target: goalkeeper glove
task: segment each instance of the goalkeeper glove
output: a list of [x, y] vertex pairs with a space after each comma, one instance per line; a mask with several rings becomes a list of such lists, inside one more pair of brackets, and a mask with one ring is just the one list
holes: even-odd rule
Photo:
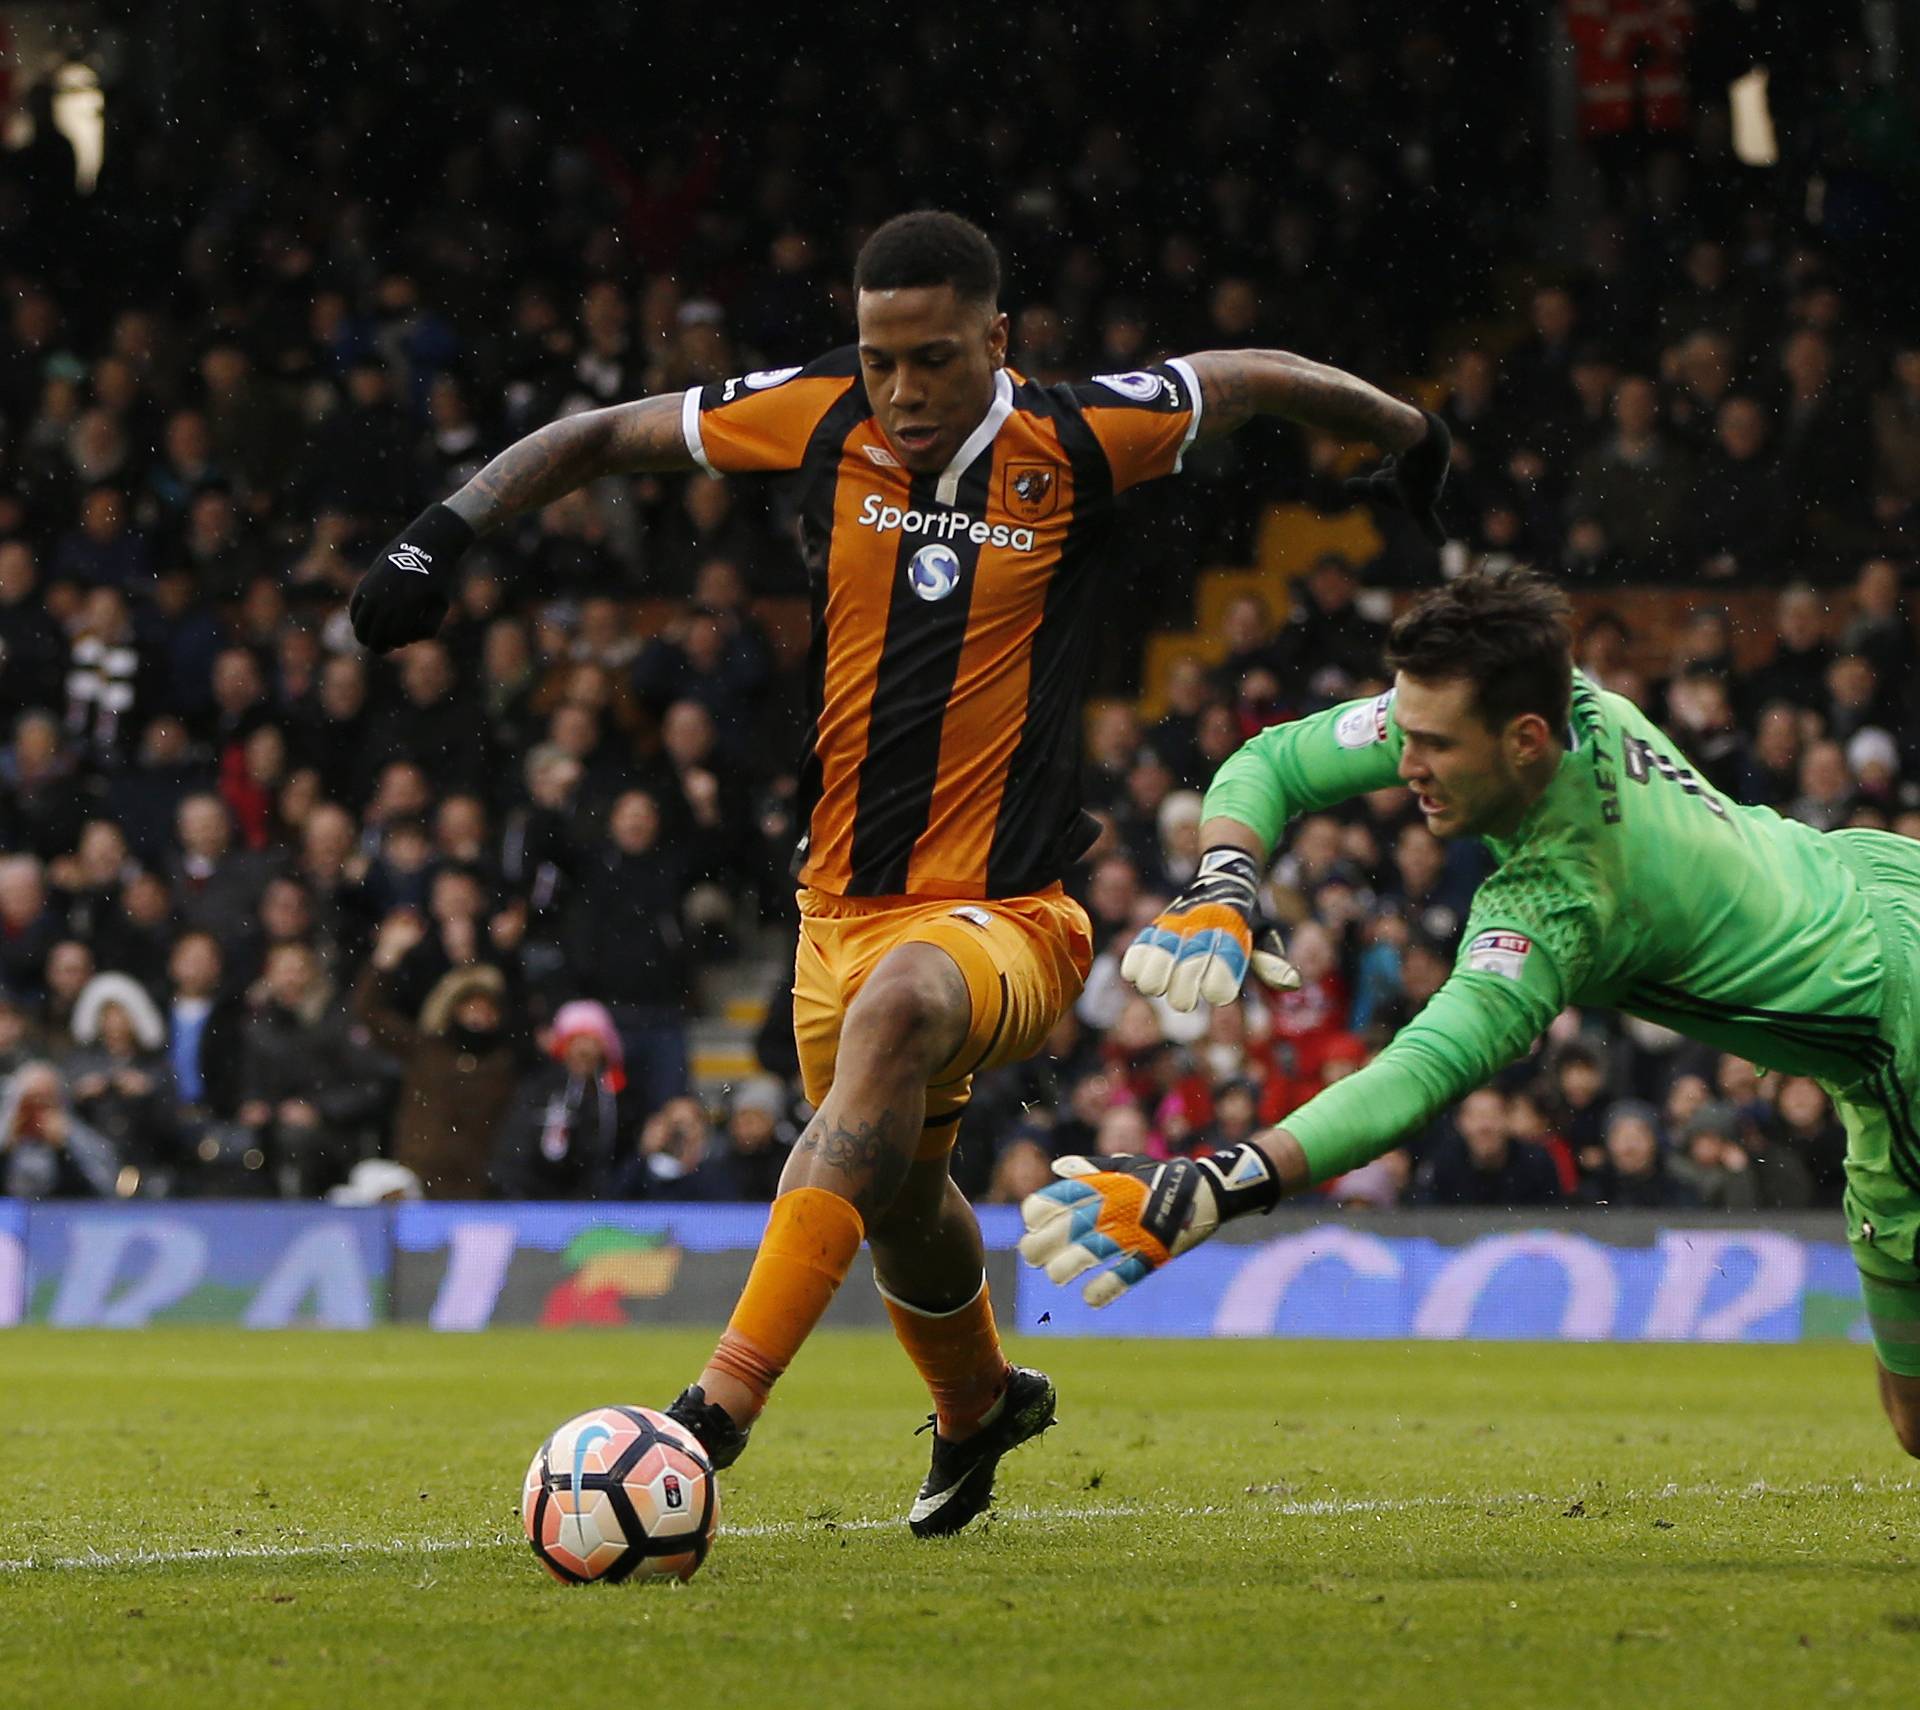
[[1054, 1173], [1064, 1178], [1026, 1197], [1021, 1208], [1027, 1231], [1018, 1244], [1023, 1258], [1062, 1285], [1110, 1258], [1120, 1262], [1088, 1281], [1082, 1295], [1092, 1307], [1104, 1307], [1162, 1265], [1210, 1237], [1222, 1222], [1251, 1213], [1269, 1211], [1280, 1197], [1280, 1184], [1263, 1152], [1245, 1142], [1209, 1157], [1159, 1160], [1142, 1155], [1090, 1158], [1070, 1155], [1053, 1163]]
[[385, 652], [434, 636], [448, 612], [455, 581], [455, 563], [476, 537], [472, 528], [444, 504], [435, 503], [420, 514], [402, 534], [385, 546], [355, 588], [348, 606], [355, 638], [376, 652]]
[[1417, 444], [1389, 457], [1371, 473], [1350, 479], [1344, 484], [1348, 494], [1405, 510], [1435, 546], [1443, 545], [1447, 537], [1436, 508], [1450, 467], [1452, 436], [1444, 421], [1432, 412], [1422, 410], [1427, 432]]
[[1122, 957], [1120, 974], [1146, 997], [1164, 996], [1173, 1009], [1190, 1013], [1200, 1000], [1218, 1007], [1233, 1002], [1250, 966], [1268, 986], [1291, 990], [1301, 985], [1300, 975], [1285, 958], [1279, 932], [1260, 918], [1257, 901], [1257, 869], [1251, 854], [1230, 846], [1219, 846], [1205, 852], [1194, 880], [1138, 935]]

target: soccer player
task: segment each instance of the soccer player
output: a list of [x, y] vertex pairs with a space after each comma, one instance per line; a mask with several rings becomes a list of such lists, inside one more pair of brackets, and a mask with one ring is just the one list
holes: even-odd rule
[[381, 551], [350, 602], [356, 635], [381, 651], [432, 635], [447, 608], [454, 563], [472, 540], [605, 474], [640, 470], [777, 475], [794, 484], [814, 613], [796, 867], [802, 921], [794, 975], [795, 1027], [805, 1091], [817, 1112], [791, 1152], [749, 1280], [711, 1361], [671, 1408], [724, 1468], [742, 1451], [751, 1424], [867, 1242], [892, 1324], [935, 1400], [932, 1468], [909, 1518], [917, 1536], [953, 1533], [987, 1505], [999, 1457], [1053, 1423], [1054, 1391], [1044, 1374], [1010, 1367], [995, 1330], [976, 1219], [949, 1175], [948, 1158], [974, 1073], [1032, 1054], [1079, 991], [1090, 962], [1089, 920], [1059, 881], [1096, 832], [1076, 801], [1081, 685], [1095, 626], [1116, 622], [1107, 543], [1123, 491], [1177, 470], [1190, 444], [1268, 413], [1385, 448], [1391, 455], [1366, 481], [1432, 535], [1450, 446], [1437, 419], [1339, 371], [1278, 351], [1208, 353], [1049, 388], [1009, 371], [997, 256], [985, 235], [953, 214], [916, 211], [879, 226], [856, 258], [857, 344], [812, 362], [560, 419], [513, 445]]
[[1249, 1141], [1200, 1162], [1066, 1158], [1054, 1166], [1064, 1179], [1027, 1198], [1022, 1254], [1062, 1284], [1110, 1259], [1083, 1292], [1103, 1305], [1219, 1226], [1366, 1163], [1523, 1054], [1567, 1005], [1620, 1008], [1787, 1074], [1815, 1077], [1833, 1097], [1849, 1136], [1845, 1216], [1869, 1311], [1883, 1405], [1903, 1447], [1920, 1456], [1920, 1005], [1920, 844], [1871, 829], [1826, 833], [1722, 796], [1630, 701], [1599, 689], [1572, 669], [1566, 600], [1525, 570], [1476, 571], [1422, 597], [1394, 623], [1387, 652], [1393, 689], [1257, 735], [1223, 764], [1206, 793], [1202, 866], [1194, 881], [1127, 949], [1121, 971], [1141, 991], [1184, 1009], [1233, 1001], [1252, 958], [1258, 873], [1292, 818], [1401, 781], [1436, 835], [1484, 837], [1498, 865], [1476, 894], [1455, 967], [1442, 988], [1374, 1060]]

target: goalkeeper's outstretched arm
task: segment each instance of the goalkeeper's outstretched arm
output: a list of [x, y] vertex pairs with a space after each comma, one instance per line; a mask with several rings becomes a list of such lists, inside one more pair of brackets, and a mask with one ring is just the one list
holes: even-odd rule
[[1397, 774], [1397, 740], [1386, 697], [1354, 702], [1262, 733], [1224, 762], [1207, 793], [1201, 830], [1202, 859], [1194, 879], [1127, 948], [1120, 971], [1144, 996], [1165, 998], [1176, 1010], [1189, 1011], [1202, 1001], [1219, 1007], [1236, 999], [1249, 967], [1268, 984], [1288, 990], [1300, 983], [1259, 903], [1259, 872], [1284, 827], [1296, 815], [1393, 784]]
[[1062, 1178], [1023, 1201], [1022, 1256], [1062, 1284], [1110, 1260], [1119, 1261], [1092, 1278], [1083, 1291], [1090, 1304], [1104, 1306], [1174, 1258], [1209, 1238], [1223, 1222], [1269, 1210], [1282, 1198], [1338, 1176], [1392, 1149], [1402, 1137], [1524, 1052], [1557, 1010], [1556, 976], [1545, 972], [1534, 988], [1470, 967], [1460, 969], [1375, 1061], [1328, 1088], [1274, 1128], [1206, 1158], [1068, 1157], [1056, 1161], [1053, 1172]]

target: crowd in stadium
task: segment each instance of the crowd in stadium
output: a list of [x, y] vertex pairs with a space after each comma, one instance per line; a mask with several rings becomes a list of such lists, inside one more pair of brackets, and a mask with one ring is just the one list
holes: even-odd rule
[[[1537, 175], [1525, 110], [1486, 112], [1471, 80], [1500, 71], [1499, 32], [1456, 59], [1415, 31], [1389, 43], [1319, 18], [1287, 37], [1256, 28], [1275, 7], [1219, 7], [1212, 129], [1148, 135], [1133, 120], [1174, 68], [1133, 11], [1085, 36], [1045, 9], [1020, 45], [1054, 69], [1044, 112], [941, 83], [939, 119], [920, 113], [905, 69], [876, 76], [890, 141], [834, 203], [818, 190], [833, 41], [764, 66], [764, 105], [729, 107], [724, 131], [591, 129], [500, 99], [486, 128], [438, 125], [399, 56], [364, 50], [394, 10], [346, 5], [248, 15], [250, 78], [222, 82], [221, 149], [201, 156], [135, 102], [113, 110], [100, 184], [81, 196], [69, 146], [47, 122], [0, 167], [0, 1193], [316, 1195], [382, 1158], [438, 1196], [770, 1198], [802, 1109], [778, 1001], [760, 1037], [764, 1069], [711, 1110], [692, 1092], [687, 1039], [701, 969], [782, 940], [802, 683], [768, 604], [806, 593], [779, 494], [705, 479], [600, 482], [485, 544], [441, 639], [379, 661], [354, 646], [343, 604], [376, 544], [511, 439], [557, 414], [805, 358], [848, 338], [851, 243], [875, 216], [934, 199], [981, 218], [1008, 249], [1014, 366], [1040, 378], [1124, 369], [1181, 350], [1279, 343], [1431, 399], [1457, 436], [1447, 519], [1466, 553], [1518, 556], [1619, 595], [1578, 639], [1588, 672], [1647, 705], [1716, 786], [1821, 827], [1869, 824], [1920, 837], [1920, 721], [1908, 590], [1920, 501], [1920, 326], [1885, 340], [1899, 251], [1870, 240], [1886, 114], [1844, 42], [1826, 53], [1789, 161], [1763, 177], [1731, 160], [1722, 102], [1700, 101], [1676, 140], [1609, 157], [1605, 193], [1573, 241], [1550, 249], [1485, 187]], [[1196, 865], [1201, 790], [1224, 756], [1263, 725], [1375, 691], [1390, 594], [1442, 573], [1415, 533], [1390, 531], [1377, 562], [1320, 561], [1280, 613], [1249, 597], [1229, 610], [1222, 662], [1180, 665], [1154, 720], [1131, 707], [1140, 623], [1116, 624], [1088, 734], [1087, 801], [1110, 826], [1076, 883], [1097, 926], [1095, 972], [1043, 1057], [978, 1082], [955, 1171], [975, 1193], [1017, 1201], [1063, 1152], [1188, 1151], [1242, 1138], [1365, 1060], [1445, 979], [1484, 856], [1434, 840], [1399, 791], [1293, 827], [1270, 880], [1303, 988], [1183, 1016], [1121, 984], [1119, 952]], [[1529, 1061], [1333, 1193], [1351, 1204], [1789, 1207], [1838, 1203], [1845, 1141], [1820, 1090], [1616, 1018], [1568, 1013]], [[1279, 497], [1336, 505], [1333, 449], [1275, 430], [1222, 442], [1136, 506], [1115, 609], [1188, 622], [1196, 568], [1248, 559], [1261, 510]], [[1631, 589], [1649, 583], [1779, 591], [1766, 660], [1739, 670], [1731, 618], [1709, 608], [1667, 639], [1655, 673]], [[299, 98], [305, 69], [350, 51], [358, 81], [323, 114]], [[1802, 192], [1816, 165], [1834, 203], [1816, 227]], [[1361, 119], [1390, 98], [1392, 138]]]

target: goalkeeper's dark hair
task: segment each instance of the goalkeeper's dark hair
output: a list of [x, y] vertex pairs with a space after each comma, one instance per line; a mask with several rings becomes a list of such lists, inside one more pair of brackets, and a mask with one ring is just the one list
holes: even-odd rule
[[895, 216], [876, 228], [858, 252], [853, 280], [857, 291], [876, 291], [950, 285], [960, 299], [997, 307], [1001, 280], [1000, 261], [991, 241], [981, 229], [954, 213], [925, 209]]
[[1530, 570], [1510, 565], [1471, 571], [1421, 597], [1394, 622], [1384, 656], [1389, 669], [1425, 681], [1466, 679], [1474, 683], [1476, 712], [1491, 730], [1502, 730], [1514, 717], [1536, 712], [1556, 735], [1567, 727], [1572, 672], [1570, 604], [1560, 589]]

